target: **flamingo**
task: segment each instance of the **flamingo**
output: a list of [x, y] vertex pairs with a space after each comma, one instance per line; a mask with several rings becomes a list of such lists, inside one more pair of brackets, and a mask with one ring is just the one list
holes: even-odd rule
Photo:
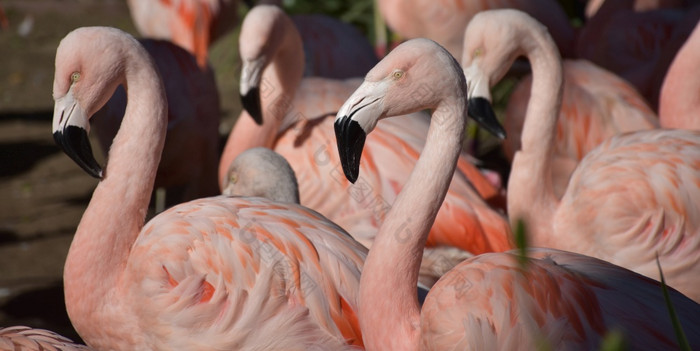
[[[545, 27], [531, 17], [520, 11], [488, 12], [473, 19], [465, 35], [465, 52], [470, 52], [463, 62], [467, 79], [475, 83], [470, 90], [473, 96], [489, 101], [488, 82], [500, 79], [516, 56], [527, 56], [533, 69], [532, 94], [528, 104], [522, 136], [522, 148], [514, 155], [508, 186], [508, 212], [512, 224], [522, 219], [528, 227], [531, 245], [571, 251], [599, 258], [655, 279], [659, 278], [655, 260], [657, 253], [670, 285], [696, 301], [700, 301], [700, 212], [696, 202], [700, 194], [700, 132], [658, 129], [641, 131], [613, 136], [588, 153], [575, 168], [562, 198], [558, 199], [554, 193], [551, 172], [558, 114], [562, 96], [562, 66], [558, 52]], [[473, 109], [469, 114], [493, 113], [484, 102], [482, 111]]]
[[132, 20], [141, 35], [150, 38], [168, 40], [187, 50], [195, 56], [198, 64], [203, 68], [207, 66], [208, 49], [210, 44], [237, 25], [238, 19], [238, 10], [239, 2], [234, 0], [127, 0]]
[[[74, 30], [63, 39], [57, 49], [53, 94], [55, 101], [53, 128], [55, 140], [74, 161], [90, 174], [101, 178], [76, 231], [64, 267], [64, 289], [67, 312], [76, 331], [89, 346], [96, 349], [142, 350], [163, 349], [269, 349], [306, 350], [312, 347], [324, 349], [349, 349], [362, 343], [356, 315], [356, 296], [366, 249], [339, 227], [316, 212], [301, 206], [255, 197], [211, 197], [180, 204], [156, 216], [144, 225], [144, 219], [166, 133], [167, 113], [165, 91], [151, 57], [133, 37], [116, 28], [88, 27]], [[110, 150], [104, 170], [92, 156], [87, 137], [90, 116], [104, 104], [119, 84], [125, 84], [128, 103], [124, 119]]]
[[689, 74], [689, 72], [695, 72], [698, 67], [697, 61], [700, 57], [700, 25], [696, 25], [691, 34], [676, 55], [664, 79], [660, 94], [659, 113], [660, 125], [665, 128], [676, 128], [700, 130], [700, 119], [698, 115], [700, 104], [700, 81]]
[[[629, 83], [610, 72], [586, 60], [563, 60], [563, 96], [557, 124], [552, 167], [552, 179], [555, 196], [560, 199], [568, 184], [570, 176], [576, 166], [587, 153], [608, 138], [619, 133], [658, 128], [659, 123], [655, 112], [648, 106], [646, 101]], [[520, 81], [510, 96], [505, 112], [504, 127], [508, 136], [502, 145], [507, 158], [512, 161], [514, 155], [521, 146], [520, 140], [532, 84], [532, 74]]]
[[[182, 202], [218, 194], [217, 170], [219, 154], [219, 135], [218, 131], [221, 114], [218, 92], [214, 74], [210, 67], [200, 68], [191, 54], [185, 50], [167, 41], [141, 38], [140, 42], [153, 58], [165, 85], [168, 107], [168, 128], [163, 152], [156, 176], [155, 187], [166, 189], [163, 207], [169, 207]], [[107, 153], [120, 126], [127, 106], [126, 93], [121, 86], [104, 106], [91, 119], [103, 152]]]
[[[700, 7], [674, 8], [663, 8], [638, 12], [635, 8], [636, 0], [616, 0], [604, 2], [597, 13], [579, 31], [574, 51], [576, 57], [588, 60], [618, 75], [632, 84], [655, 110], [658, 105], [658, 95], [662, 81], [673, 57], [690, 33], [700, 17]], [[684, 22], [692, 22], [693, 26], [685, 26]]]
[[[427, 115], [417, 114], [394, 122], [390, 121], [380, 126], [375, 137], [368, 139], [363, 165], [367, 173], [353, 186], [343, 177], [337, 159], [332, 126], [334, 113], [360, 83], [360, 79], [336, 80], [317, 77], [301, 78], [304, 60], [299, 37], [287, 15], [277, 7], [257, 5], [243, 20], [239, 42], [243, 65], [240, 91], [247, 111], [243, 111], [229, 136], [219, 164], [219, 182], [223, 185], [230, 162], [243, 150], [259, 146], [272, 148], [288, 160], [294, 170], [299, 182], [301, 204], [318, 211], [345, 229], [364, 245], [370, 247], [374, 236], [387, 211], [406, 180], [411, 167], [423, 146], [428, 127]], [[424, 272], [434, 272], [423, 276], [421, 281], [428, 287], [449, 267], [474, 254], [490, 251], [502, 251], [512, 248], [507, 219], [482, 199], [500, 201], [500, 193], [470, 162], [470, 157], [463, 153], [444, 207], [440, 212], [428, 244], [440, 252], [425, 262], [433, 262], [436, 266], [424, 267]], [[251, 117], [264, 122], [259, 126]], [[427, 88], [422, 94], [431, 94]], [[264, 110], [258, 106], [268, 106]]]
[[261, 147], [256, 147], [244, 151], [231, 163], [222, 194], [232, 196], [255, 196], [267, 198], [277, 202], [299, 203], [299, 197], [298, 184], [294, 171], [284, 157], [270, 149]]
[[389, 28], [403, 38], [412, 38], [425, 37], [436, 41], [442, 45], [455, 57], [459, 60], [462, 53], [463, 37], [465, 28], [472, 17], [480, 11], [497, 8], [516, 8], [529, 13], [546, 25], [554, 35], [557, 43], [563, 55], [568, 57], [573, 55], [573, 47], [575, 40], [574, 30], [569, 21], [568, 17], [557, 1], [547, 0], [491, 0], [483, 1], [461, 0], [452, 1], [416, 0], [412, 1], [398, 0], [378, 0], [379, 10]]
[[51, 331], [43, 329], [37, 329], [24, 326], [14, 326], [12, 327], [0, 327], [0, 349], [4, 350], [25, 351], [44, 351], [48, 350], [69, 351], [78, 351], [80, 350], [87, 351], [91, 350], [87, 346], [75, 343], [71, 340]]
[[[458, 63], [446, 50], [429, 39], [414, 39], [401, 44], [368, 73], [363, 84], [352, 94], [338, 112], [335, 122], [337, 145], [344, 171], [348, 179], [357, 179], [365, 136], [390, 117], [425, 109], [433, 111], [426, 144], [408, 180], [382, 225], [368, 254], [361, 279], [359, 320], [367, 350], [505, 350], [546, 348], [557, 349], [596, 349], [607, 332], [616, 329], [622, 332], [630, 349], [670, 349], [677, 346], [671, 319], [665, 307], [660, 283], [604, 261], [578, 254], [550, 249], [530, 249], [524, 266], [519, 262], [517, 252], [485, 253], [462, 262], [439, 280], [430, 291], [421, 310], [411, 292], [420, 266], [420, 253], [440, 205], [447, 191], [461, 150], [467, 113], [467, 84]], [[668, 289], [692, 348], [700, 346], [699, 305], [672, 289]], [[491, 18], [486, 11], [484, 16], [496, 30], [517, 22], [516, 17]], [[413, 99], [413, 91], [428, 85], [436, 94]], [[480, 13], [471, 23], [479, 23]]]

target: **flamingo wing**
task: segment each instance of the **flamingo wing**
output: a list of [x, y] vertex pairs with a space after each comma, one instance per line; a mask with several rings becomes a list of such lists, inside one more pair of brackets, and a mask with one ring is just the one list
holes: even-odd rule
[[[573, 253], [550, 249], [530, 249], [525, 266], [520, 262], [516, 252], [484, 254], [465, 261], [443, 278], [433, 287], [424, 304], [421, 317], [422, 344], [425, 349], [437, 349], [441, 346], [452, 345], [449, 349], [535, 349], [538, 345], [553, 349], [598, 349], [608, 332], [621, 331], [627, 345], [632, 349], [670, 349], [678, 346], [659, 283], [625, 269], [597, 259]], [[700, 342], [697, 315], [698, 305], [671, 288], [670, 294], [677, 311], [685, 310], [678, 316], [693, 346]]]
[[[302, 335], [315, 334], [318, 344], [339, 346], [345, 343], [361, 345], [362, 341], [355, 314], [360, 272], [367, 251], [340, 228], [317, 213], [296, 205], [275, 203], [261, 198], [241, 198], [220, 196], [196, 201], [174, 207], [155, 218], [145, 226], [133, 248], [126, 278], [132, 281], [131, 299], [139, 300], [135, 306], [144, 306], [142, 323], [158, 326], [164, 340], [169, 340], [172, 344], [158, 346], [177, 347], [242, 348], [246, 345], [267, 345], [272, 348], [304, 349], [311, 346]], [[200, 345], [179, 344], [178, 333], [188, 334], [199, 333], [202, 337], [186, 339], [204, 343]]]

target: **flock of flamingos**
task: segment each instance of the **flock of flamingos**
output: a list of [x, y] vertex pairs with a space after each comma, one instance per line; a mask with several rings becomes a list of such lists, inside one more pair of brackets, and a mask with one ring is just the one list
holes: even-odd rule
[[[232, 0], [132, 0], [128, 3], [137, 28], [146, 39], [137, 39], [114, 27], [79, 28], [66, 35], [56, 50], [53, 134], [58, 145], [86, 172], [101, 179], [75, 233], [64, 268], [65, 305], [72, 324], [86, 345], [76, 344], [50, 331], [21, 327], [0, 328], [0, 350], [353, 350], [476, 350], [596, 350], [616, 332], [630, 350], [700, 349], [700, 130], [700, 76], [700, 9], [678, 1], [588, 1], [585, 24], [574, 30], [557, 1], [382, 0], [377, 3], [388, 26], [406, 40], [392, 49], [375, 49], [355, 28], [331, 18], [315, 15], [288, 16], [276, 3], [251, 6], [241, 21]], [[221, 156], [218, 148], [219, 106], [219, 98], [207, 55], [209, 44], [227, 30], [240, 24], [241, 97], [244, 110], [231, 131]], [[508, 180], [484, 168], [463, 149], [467, 116], [503, 142], [504, 153], [511, 162]], [[491, 88], [524, 62], [529, 71], [512, 93], [501, 125], [491, 107]], [[144, 224], [153, 188], [164, 188], [167, 209]], [[91, 128], [98, 136], [107, 164], [96, 162], [87, 135]], [[527, 248], [515, 244], [519, 225], [524, 224]]]

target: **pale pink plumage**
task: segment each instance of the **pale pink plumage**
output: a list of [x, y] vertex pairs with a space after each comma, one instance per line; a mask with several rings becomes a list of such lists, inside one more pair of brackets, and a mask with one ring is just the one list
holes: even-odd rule
[[51, 331], [42, 329], [36, 329], [24, 326], [15, 326], [11, 327], [0, 327], [0, 350], [17, 351], [49, 351], [53, 350], [60, 351], [87, 351], [91, 350], [87, 346], [75, 343], [73, 341]]
[[[219, 136], [218, 131], [221, 113], [217, 85], [211, 67], [200, 68], [191, 54], [183, 49], [169, 42], [160, 40], [142, 39], [141, 43], [154, 60], [164, 83], [168, 102], [168, 128], [163, 152], [156, 175], [155, 188], [166, 188], [165, 201], [166, 207], [194, 199], [218, 194], [217, 171], [218, 164]], [[127, 104], [124, 88], [119, 88], [103, 108], [99, 110], [91, 121], [96, 132], [103, 151], [106, 155], [121, 124]]]
[[[613, 74], [585, 60], [563, 60], [563, 95], [557, 123], [552, 170], [553, 174], [552, 179], [556, 197], [561, 198], [568, 184], [570, 176], [576, 166], [586, 154], [609, 137], [626, 132], [658, 128], [658, 120], [655, 113], [648, 107], [646, 101], [630, 84]], [[503, 147], [507, 158], [512, 160], [513, 156], [521, 147], [520, 140], [532, 83], [532, 75], [527, 75], [510, 95], [505, 113], [504, 124], [507, 134]]]
[[[420, 262], [420, 249], [424, 246], [428, 231], [450, 182], [462, 144], [466, 113], [466, 83], [458, 64], [447, 52], [433, 42], [425, 39], [416, 39], [400, 45], [367, 74], [365, 81], [339, 110], [336, 121], [339, 150], [352, 150], [355, 139], [348, 129], [368, 133], [386, 121], [380, 119], [423, 109], [434, 111], [425, 147], [409, 179], [381, 227], [365, 263], [360, 285], [360, 323], [367, 350], [529, 350], [541, 347], [557, 350], [574, 349], [597, 349], [608, 332], [619, 330], [630, 349], [670, 349], [678, 346], [659, 283], [628, 270], [591, 257], [550, 249], [529, 249], [524, 263], [520, 263], [516, 252], [482, 254], [463, 262], [446, 274], [432, 287], [421, 310], [412, 294]], [[691, 346], [700, 347], [699, 305], [671, 288], [670, 295]], [[485, 11], [482, 18], [495, 26], [515, 23], [511, 16], [490, 16]], [[413, 88], [430, 86], [437, 98], [410, 98]], [[340, 153], [344, 166], [352, 162], [354, 151]], [[471, 21], [477, 26], [481, 13]]]
[[233, 29], [238, 21], [238, 11], [239, 2], [235, 0], [127, 0], [131, 16], [135, 26], [142, 36], [151, 38], [169, 40], [192, 53], [196, 58], [199, 65], [203, 68], [207, 65], [208, 49], [210, 44], [229, 30]]
[[676, 128], [700, 130], [700, 80], [695, 75], [700, 65], [700, 25], [696, 25], [692, 33], [675, 57], [664, 79], [660, 94], [659, 109], [659, 117], [661, 126], [665, 128]]
[[240, 350], [265, 349], [305, 350], [314, 347], [325, 349], [347, 349], [347, 343], [362, 345], [355, 311], [359, 277], [366, 250], [343, 230], [314, 211], [297, 205], [277, 203], [261, 198], [215, 197], [201, 199], [178, 205], [155, 217], [144, 226], [144, 218], [165, 138], [167, 120], [165, 91], [150, 57], [134, 38], [116, 28], [78, 28], [61, 41], [56, 56], [54, 136], [72, 158], [92, 173], [90, 152], [74, 142], [77, 135], [86, 141], [89, 116], [105, 102], [120, 82], [128, 84], [126, 114], [110, 151], [106, 168], [80, 223], [67, 257], [64, 272], [66, 307], [74, 327], [88, 345], [97, 349], [236, 349]]
[[504, 8], [512, 8], [519, 9], [528, 13], [542, 22], [555, 34], [555, 40], [564, 56], [572, 55], [575, 36], [574, 31], [565, 12], [557, 1], [545, 0], [448, 0], [416, 0], [412, 1], [400, 0], [378, 0], [379, 9], [389, 28], [403, 38], [413, 38], [424, 37], [434, 40], [446, 48], [453, 56], [459, 60], [462, 54], [463, 37], [465, 28], [472, 17], [479, 12], [489, 9]]
[[[244, 19], [240, 42], [242, 59], [262, 66], [261, 57], [276, 57], [259, 76], [264, 124], [257, 126], [244, 110], [230, 135], [220, 162], [219, 171], [220, 183], [225, 177], [228, 166], [236, 155], [246, 149], [257, 146], [270, 147], [285, 157], [294, 169], [299, 182], [301, 204], [320, 212], [345, 229], [364, 245], [369, 246], [387, 211], [405, 183], [419, 153], [423, 149], [429, 122], [426, 115], [418, 113], [402, 119], [383, 123], [372, 137], [368, 138], [362, 161], [363, 176], [354, 186], [345, 179], [337, 159], [332, 116], [361, 81], [357, 80], [342, 81], [312, 77], [301, 79], [302, 52], [299, 48], [299, 38], [282, 12], [278, 8], [257, 6]], [[468, 155], [462, 152], [454, 179], [429, 239], [429, 246], [453, 246], [475, 254], [492, 251], [503, 251], [511, 248], [508, 226], [503, 216], [482, 199], [498, 202], [500, 195], [484, 176], [471, 163]], [[433, 260], [448, 266], [464, 257], [447, 251], [444, 260]], [[277, 47], [260, 43], [269, 40], [260, 32], [276, 40]], [[263, 25], [263, 18], [270, 20], [277, 17], [276, 24]], [[286, 33], [275, 36], [270, 28]], [[429, 95], [432, 91], [425, 89], [418, 93]], [[263, 47], [268, 51], [254, 50]], [[264, 26], [256, 31], [254, 26]], [[429, 285], [432, 281], [422, 280]], [[444, 271], [443, 267], [434, 271]]]
[[561, 200], [556, 197], [550, 171], [553, 159], [558, 113], [561, 102], [563, 73], [560, 58], [546, 28], [522, 12], [493, 12], [473, 20], [465, 35], [465, 52], [474, 53], [463, 61], [468, 80], [476, 82], [471, 91], [474, 96], [488, 94], [488, 80], [499, 80], [516, 56], [527, 55], [533, 69], [532, 94], [528, 105], [522, 136], [522, 148], [514, 156], [508, 186], [508, 212], [512, 223], [522, 219], [527, 227], [531, 245], [561, 249], [597, 257], [653, 278], [659, 278], [654, 259], [657, 253], [669, 285], [700, 302], [700, 209], [695, 201], [700, 193], [700, 133], [678, 130], [654, 130], [620, 134], [609, 139], [587, 154], [574, 171]]

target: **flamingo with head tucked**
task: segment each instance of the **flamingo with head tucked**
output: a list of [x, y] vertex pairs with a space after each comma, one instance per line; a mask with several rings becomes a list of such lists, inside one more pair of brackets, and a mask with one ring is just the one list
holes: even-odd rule
[[[332, 127], [333, 115], [360, 82], [356, 79], [344, 81], [314, 77], [302, 78], [304, 54], [301, 48], [301, 40], [291, 20], [276, 6], [257, 6], [251, 10], [243, 21], [239, 43], [243, 65], [240, 90], [243, 95], [243, 104], [246, 109], [239, 118], [230, 134], [219, 164], [219, 181], [223, 183], [229, 165], [236, 155], [249, 148], [261, 146], [274, 149], [288, 160], [295, 172], [299, 183], [301, 204], [318, 211], [345, 229], [364, 245], [370, 247], [374, 236], [388, 209], [405, 183], [411, 168], [424, 146], [428, 125], [426, 114], [417, 113], [403, 119], [384, 123], [368, 141], [363, 160], [364, 176], [354, 185], [345, 180], [338, 164]], [[460, 154], [458, 167], [444, 205], [439, 213], [428, 244], [440, 252], [425, 261], [435, 263], [433, 268], [425, 267], [422, 283], [430, 285], [447, 269], [472, 254], [493, 251], [502, 251], [512, 248], [507, 222], [502, 214], [486, 203], [484, 199], [499, 201], [501, 195], [471, 162], [471, 157], [465, 153]], [[432, 95], [431, 90], [426, 88], [417, 94]], [[258, 125], [251, 116], [263, 124]]]
[[[521, 138], [522, 148], [514, 155], [508, 186], [508, 212], [512, 223], [522, 219], [527, 224], [531, 245], [561, 249], [597, 257], [653, 278], [659, 278], [655, 259], [658, 255], [669, 285], [700, 302], [700, 209], [696, 200], [700, 195], [700, 132], [659, 129], [622, 134], [608, 139], [587, 154], [574, 170], [561, 200], [557, 198], [553, 185], [552, 172], [556, 129], [562, 96], [562, 68], [560, 56], [545, 27], [528, 15], [514, 11], [494, 11], [475, 16], [465, 34], [465, 51], [470, 53], [462, 62], [467, 79], [474, 83], [470, 90], [473, 97], [490, 100], [489, 82], [499, 80], [517, 56], [527, 56], [533, 69], [532, 87]], [[489, 105], [484, 103], [482, 112], [474, 108], [470, 114], [487, 113]]]
[[[151, 57], [133, 37], [115, 28], [92, 27], [78, 29], [66, 35], [57, 48], [53, 94], [55, 101], [53, 126], [54, 138], [70, 157], [89, 173], [101, 179], [81, 220], [67, 256], [64, 272], [64, 288], [67, 311], [73, 325], [83, 340], [94, 349], [150, 350], [155, 349], [268, 349], [307, 350], [313, 347], [324, 349], [351, 349], [350, 344], [363, 345], [356, 314], [358, 284], [366, 249], [336, 225], [317, 213], [302, 206], [255, 197], [211, 197], [180, 204], [156, 216], [144, 225], [144, 219], [165, 139], [167, 124], [167, 107], [164, 88]], [[111, 148], [104, 169], [92, 157], [87, 136], [90, 117], [106, 102], [119, 84], [125, 84], [127, 97], [126, 113]]]
[[[357, 179], [365, 136], [391, 117], [425, 109], [433, 111], [426, 144], [408, 180], [381, 227], [366, 260], [360, 284], [360, 323], [367, 350], [504, 350], [548, 348], [555, 349], [597, 349], [608, 332], [618, 329], [631, 349], [671, 349], [678, 345], [659, 282], [597, 259], [573, 253], [549, 249], [530, 249], [524, 264], [519, 262], [518, 253], [486, 253], [465, 261], [450, 271], [433, 286], [421, 310], [412, 292], [418, 275], [422, 251], [431, 226], [448, 189], [462, 146], [467, 113], [467, 90], [465, 78], [459, 65], [442, 47], [427, 39], [414, 39], [401, 44], [367, 74], [364, 82], [348, 99], [338, 112], [335, 124], [340, 159], [348, 179]], [[699, 305], [671, 288], [670, 295], [692, 348], [700, 346]], [[518, 25], [517, 17], [491, 18], [490, 24], [499, 28]], [[429, 86], [436, 94], [417, 98], [412, 97], [414, 90]], [[483, 55], [494, 54], [484, 50]]]

